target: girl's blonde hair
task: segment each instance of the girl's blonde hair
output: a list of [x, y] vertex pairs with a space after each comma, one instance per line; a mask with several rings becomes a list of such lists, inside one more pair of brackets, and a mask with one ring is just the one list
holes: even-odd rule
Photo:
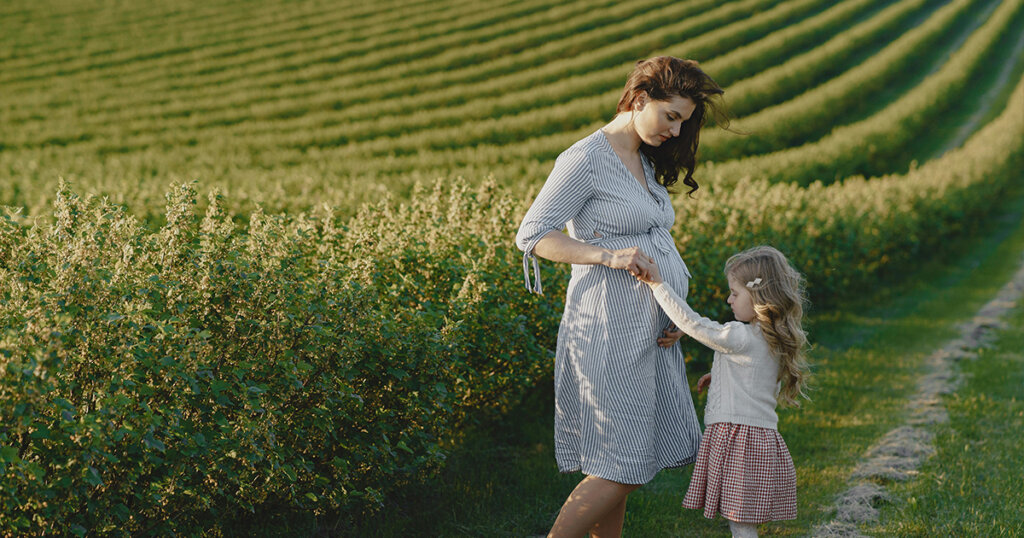
[[809, 375], [809, 368], [804, 352], [808, 342], [801, 324], [805, 299], [804, 279], [781, 252], [771, 246], [758, 246], [731, 256], [726, 263], [725, 274], [747, 288], [753, 300], [755, 318], [770, 348], [780, 361], [779, 380], [781, 384], [778, 400], [780, 405], [799, 407], [799, 396], [807, 397], [804, 391]]

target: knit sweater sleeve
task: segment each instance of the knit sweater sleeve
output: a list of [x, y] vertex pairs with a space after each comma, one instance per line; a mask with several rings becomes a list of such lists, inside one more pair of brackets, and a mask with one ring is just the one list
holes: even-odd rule
[[750, 340], [750, 332], [744, 324], [739, 322], [733, 322], [722, 324], [701, 316], [694, 311], [684, 300], [679, 297], [669, 284], [662, 282], [651, 286], [654, 296], [664, 311], [680, 330], [704, 345], [714, 350], [729, 354], [741, 352], [748, 347]]

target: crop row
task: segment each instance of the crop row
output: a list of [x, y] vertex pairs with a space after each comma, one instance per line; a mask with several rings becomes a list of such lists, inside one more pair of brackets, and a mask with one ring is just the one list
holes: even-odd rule
[[[44, 61], [22, 65], [18, 62], [12, 63], [12, 80], [43, 77], [55, 74], [51, 65], [56, 63], [60, 74], [77, 74], [87, 80], [108, 76], [110, 71], [116, 74], [139, 59], [146, 59], [145, 68], [167, 68], [171, 65], [188, 65], [190, 61], [203, 58], [223, 45], [249, 51], [261, 39], [273, 46], [273, 36], [295, 39], [317, 29], [328, 29], [344, 40], [363, 38], [373, 34], [366, 31], [367, 26], [379, 33], [389, 28], [401, 35], [401, 31], [439, 21], [450, 20], [449, 9], [460, 10], [458, 0], [442, 4], [431, 3], [423, 6], [405, 5], [404, 10], [418, 9], [424, 17], [415, 17], [404, 21], [389, 7], [387, 3], [369, 8], [325, 12], [322, 6], [310, 5], [298, 8], [276, 4], [268, 4], [255, 7], [229, 4], [206, 5], [196, 10], [185, 10], [190, 20], [153, 21], [154, 28], [129, 21], [110, 21], [109, 25], [118, 30], [80, 35], [83, 44], [106, 47], [83, 58], [75, 44], [65, 41], [36, 52], [35, 56], [41, 56]], [[183, 40], [203, 47], [196, 57], [181, 54], [178, 47]], [[188, 29], [180, 35], [168, 35], [160, 31], [169, 24]], [[167, 41], [150, 44], [146, 40], [141, 48], [133, 39], [150, 36]], [[237, 12], [243, 8], [251, 17], [239, 18]], [[128, 34], [123, 33], [126, 27], [130, 29]]]
[[[299, 105], [295, 103], [332, 110], [347, 106], [338, 100], [353, 93], [345, 88], [354, 81], [346, 78], [334, 80], [341, 72], [336, 65], [318, 63], [328, 51], [312, 51], [292, 61], [302, 60], [313, 66], [301, 72], [276, 73], [276, 68], [264, 66], [261, 72], [238, 72], [237, 80], [190, 91], [188, 103], [178, 102], [168, 96], [166, 104], [153, 107], [145, 96], [127, 100], [126, 105], [136, 112], [139, 120], [155, 117], [168, 118], [225, 114], [237, 117], [240, 110], [259, 106], [263, 103], [286, 102], [277, 112], [287, 118]], [[718, 16], [697, 16], [697, 23], [687, 17], [714, 3], [709, 0], [686, 6], [672, 6], [623, 20], [612, 26], [605, 24], [586, 30], [589, 17], [585, 17], [578, 33], [548, 41], [538, 46], [522, 48], [520, 52], [459, 69], [445, 70], [429, 77], [400, 78], [383, 85], [379, 84], [364, 92], [363, 102], [379, 101], [383, 98], [406, 97], [411, 94], [449, 85], [462, 84], [457, 90], [465, 92], [474, 81], [486, 81], [500, 74], [514, 73], [528, 67], [541, 65], [553, 58], [572, 56], [571, 50], [580, 47], [594, 47], [600, 51], [602, 45], [632, 33], [646, 36], [651, 29], [662, 25], [665, 17], [684, 20], [668, 26], [668, 30], [691, 31], [704, 29], [731, 17], [737, 17], [747, 9], [778, 0], [747, 0], [736, 8], [728, 5], [715, 11]], [[120, 101], [113, 101], [83, 110], [97, 121], [125, 120]], [[577, 55], [576, 59], [583, 71], [596, 66]], [[532, 33], [543, 40], [553, 28], [543, 27]], [[523, 43], [512, 40], [504, 45], [522, 47]], [[368, 83], [362, 75], [354, 78], [355, 83]], [[599, 15], [595, 22], [611, 22]], [[453, 55], [466, 54], [461, 51], [452, 51]]]
[[[45, 213], [46, 192], [56, 176], [51, 167], [42, 163], [61, 162], [64, 176], [109, 194], [114, 199], [143, 212], [162, 196], [160, 183], [148, 184], [154, 178], [199, 178], [208, 184], [221, 186], [241, 204], [236, 210], [244, 215], [255, 203], [277, 210], [309, 208], [311, 199], [352, 208], [363, 202], [376, 199], [390, 191], [404, 197], [413, 182], [458, 175], [475, 178], [491, 175], [513, 188], [528, 188], [545, 177], [554, 156], [561, 150], [599, 126], [602, 120], [577, 129], [530, 137], [516, 144], [471, 146], [438, 152], [422, 152], [407, 156], [370, 159], [346, 159], [338, 154], [338, 148], [298, 151], [277, 146], [254, 149], [249, 141], [230, 137], [196, 146], [171, 144], [149, 148], [136, 153], [112, 154], [98, 160], [92, 153], [62, 152], [59, 147], [27, 152], [0, 152], [0, 168], [12, 181], [0, 190], [0, 201], [29, 206], [33, 214]], [[697, 176], [705, 186], [717, 182], [732, 183], [739, 175], [723, 172], [731, 162], [698, 171]], [[892, 169], [906, 166], [909, 156], [898, 155]], [[132, 178], [133, 187], [127, 190], [118, 187], [127, 178]], [[1005, 11], [991, 18], [989, 25], [1001, 18]], [[807, 152], [805, 156], [812, 159], [816, 152]], [[871, 142], [855, 141], [854, 146]], [[889, 113], [882, 113], [878, 118], [887, 118]], [[879, 168], [879, 173], [893, 171]]]
[[[734, 81], [727, 89], [727, 98], [731, 112], [741, 118], [780, 102], [778, 95], [795, 97], [844, 72], [852, 69], [863, 60], [871, 57], [905, 32], [922, 24], [932, 12], [932, 8], [943, 1], [927, 0], [904, 0], [890, 6], [874, 17], [833, 36], [819, 46], [802, 54], [794, 55], [778, 65], [770, 66], [753, 76]], [[727, 72], [735, 67], [729, 66], [722, 69]]]
[[[748, 155], [766, 153], [799, 145], [818, 138], [870, 107], [876, 105], [885, 91], [929, 68], [929, 64], [959, 49], [963, 42], [991, 12], [998, 2], [966, 2], [952, 3], [936, 12], [935, 16], [897, 39], [861, 64], [787, 102], [762, 110], [737, 122], [739, 128], [753, 134], [745, 137], [724, 136], [720, 133], [710, 134], [707, 139], [709, 151], [704, 154], [705, 159], [716, 161]], [[770, 88], [757, 83], [738, 88], [741, 102], [746, 95], [756, 95]]]
[[[1017, 4], [1010, 2], [1003, 5], [954, 57], [941, 71], [885, 109], [862, 122], [843, 128], [820, 142], [803, 148], [785, 150], [759, 158], [750, 158], [715, 166], [716, 174], [723, 178], [735, 178], [749, 172], [805, 184], [818, 178], [825, 180], [860, 173], [883, 173], [891, 170], [885, 166], [899, 167], [904, 149], [927, 125], [926, 121], [954, 102], [959, 91], [970, 83], [969, 73], [985, 65], [999, 37], [1007, 29]], [[444, 167], [444, 163], [456, 166], [464, 163], [457, 157], [461, 150], [449, 151], [445, 148], [475, 147], [477, 158], [467, 154], [468, 162], [489, 162], [490, 157], [477, 142], [491, 143], [513, 159], [538, 157], [520, 150], [519, 146], [536, 147], [524, 131], [539, 136], [548, 133], [555, 134], [591, 126], [600, 120], [601, 100], [607, 100], [608, 96], [579, 99], [543, 114], [531, 113], [471, 125], [419, 133], [406, 145], [398, 143], [401, 139], [381, 139], [375, 142], [347, 146], [328, 153], [340, 161], [339, 168], [365, 169], [361, 158], [373, 154], [394, 156], [365, 160], [379, 165], [376, 169], [382, 174], [406, 172], [416, 168]], [[886, 147], [867, 154], [851, 149], [858, 146], [869, 147], [880, 137], [886, 137]], [[844, 140], [845, 153], [837, 149], [826, 149], [831, 140]], [[496, 138], [481, 141], [480, 132]], [[872, 126], [871, 132], [858, 126], [866, 123]], [[781, 164], [768, 164], [779, 158], [787, 159]], [[873, 168], [864, 169], [864, 164], [873, 161]], [[433, 150], [421, 151], [428, 144], [433, 144]], [[891, 156], [886, 162], [878, 160], [884, 155]], [[954, 14], [963, 15], [967, 11], [957, 10]], [[797, 154], [800, 158], [785, 158]], [[525, 141], [513, 143], [516, 138]]]
[[[917, 139], [942, 121], [943, 114], [957, 105], [966, 92], [975, 90], [975, 77], [981, 70], [1000, 69], [1005, 62], [1014, 60], [1003, 55], [998, 44], [1009, 32], [1016, 36], [1021, 30], [1021, 0], [1009, 0], [1000, 4], [982, 27], [977, 30], [940, 70], [880, 111], [861, 121], [834, 129], [829, 135], [814, 143], [778, 151], [769, 154], [715, 165], [714, 175], [723, 182], [744, 176], [763, 177], [805, 185], [818, 180], [828, 182], [854, 175], [875, 175], [909, 166], [909, 150]], [[788, 122], [787, 118], [779, 118], [779, 122]], [[789, 128], [798, 129], [790, 123]]]
[[[181, 34], [181, 38], [220, 41], [226, 37], [230, 39], [238, 32], [253, 31], [253, 22], [266, 24], [270, 21], [286, 26], [294, 19], [299, 20], [309, 15], [300, 10], [282, 11], [282, 5], [269, 4], [253, 10], [251, 19], [239, 20], [237, 13], [240, 6], [222, 3], [215, 5], [208, 4], [194, 10], [183, 8], [167, 14], [158, 14], [150, 21], [121, 17], [97, 15], [86, 25], [81, 25], [81, 19], [68, 16], [63, 24], [78, 22], [77, 31], [69, 31], [58, 22], [37, 22], [40, 33], [37, 44], [26, 44], [24, 49], [7, 64], [9, 70], [2, 75], [6, 85], [20, 79], [35, 79], [56, 74], [82, 74], [87, 72], [82, 68], [90, 62], [108, 62], [118, 60], [122, 63], [141, 52], [148, 58], [161, 57], [161, 52], [177, 44], [178, 36], [167, 36], [160, 29], [182, 25], [189, 29]], [[66, 39], [53, 40], [51, 35], [56, 32], [67, 33]], [[129, 50], [125, 50], [125, 42], [132, 37], [135, 41]], [[166, 40], [154, 44], [153, 39]], [[166, 15], [166, 21], [161, 21], [161, 15]], [[67, 67], [77, 67], [70, 73]]]
[[[513, 124], [522, 121], [514, 117], [528, 112], [540, 115], [552, 112], [559, 116], [566, 116], [563, 110], [553, 111], [549, 107], [573, 107], [573, 101], [600, 95], [613, 104], [620, 89], [624, 70], [614, 68], [566, 78], [555, 83], [506, 93], [489, 99], [475, 99], [459, 105], [437, 108], [431, 107], [434, 94], [426, 93], [396, 102], [403, 109], [390, 114], [385, 102], [373, 102], [334, 113], [310, 114], [273, 121], [260, 121], [259, 110], [253, 110], [245, 126], [235, 128], [233, 123], [219, 124], [215, 118], [192, 125], [204, 139], [224, 136], [231, 132], [238, 136], [258, 138], [272, 136], [287, 140], [289, 135], [310, 136], [338, 145], [380, 137], [409, 136], [412, 132], [464, 125], [471, 131], [475, 122], [511, 119]], [[790, 11], [783, 7], [764, 13], [761, 20], [738, 22], [676, 45], [680, 48], [715, 58], [702, 64], [721, 84], [729, 85], [730, 79], [719, 76], [719, 66], [725, 67], [731, 75], [756, 72], [761, 67], [781, 60], [833, 31], [839, 25], [846, 24], [851, 16], [871, 7], [875, 0], [860, 0], [840, 4], [822, 13], [724, 54], [715, 47], [733, 42], [745, 32], [757, 32], [766, 25], [789, 16]], [[576, 124], [594, 119], [593, 107], [584, 106], [586, 118], [577, 119]], [[141, 131], [132, 130], [125, 136], [133, 136], [155, 128], [146, 124]], [[322, 136], [320, 130], [336, 126], [328, 136]], [[159, 123], [166, 131], [182, 127]]]
[[[315, 43], [301, 35], [287, 35], [273, 48], [255, 47], [238, 50], [227, 49], [223, 54], [175, 69], [178, 79], [167, 89], [171, 91], [190, 91], [195, 88], [217, 87], [227, 90], [238, 88], [271, 87], [303, 80], [321, 80], [325, 78], [346, 78], [357, 81], [381, 72], [389, 72], [410, 65], [427, 70], [445, 56], [459, 59], [442, 67], [454, 67], [492, 56], [494, 47], [515, 50], [544, 42], [544, 37], [537, 39], [536, 34], [552, 39], [559, 35], [551, 32], [552, 26], [567, 20], [572, 21], [570, 29], [587, 30], [596, 19], [600, 25], [607, 15], [601, 12], [616, 6], [607, 0], [589, 6], [579, 1], [553, 6], [540, 0], [525, 2], [508, 2], [504, 5], [474, 5], [472, 9], [456, 9], [459, 15], [442, 18], [421, 32], [395, 31], [385, 24], [377, 37], [352, 39], [332, 28], [325, 28]], [[137, 83], [144, 87], [160, 80], [151, 73]], [[628, 5], [634, 9], [648, 9], [650, 0], [635, 1]]]
[[[282, 21], [281, 14], [269, 13], [262, 18], [244, 19], [233, 17], [231, 27], [221, 31], [216, 27], [209, 28], [211, 33], [190, 34], [185, 37], [169, 36], [169, 43], [161, 42], [146, 50], [114, 38], [121, 52], [113, 57], [100, 60], [82, 59], [70, 65], [66, 62], [57, 66], [63, 74], [74, 73], [78, 83], [108, 84], [115, 81], [143, 91], [165, 79], [168, 73], [175, 73], [177, 78], [221, 78], [220, 71], [240, 65], [275, 59], [279, 62], [286, 62], [311, 50], [335, 49], [341, 58], [346, 54], [358, 55], [387, 46], [404, 45], [433, 37], [446, 40], [475, 37], [471, 31], [482, 22], [491, 25], [513, 15], [543, 10], [544, 4], [536, 0], [527, 4], [482, 6], [463, 10], [458, 3], [428, 6], [424, 15], [396, 23], [387, 12], [378, 13], [368, 27], [356, 25], [344, 10], [323, 12], [323, 8], [307, 12], [287, 13]], [[21, 79], [33, 79], [53, 73], [20, 74]], [[450, 10], [469, 12], [453, 18]], [[188, 45], [189, 51], [183, 53], [182, 44]], [[207, 83], [224, 82], [219, 79]]]
[[[698, 38], [685, 43], [686, 49], [691, 52], [697, 51], [709, 55], [726, 50], [731, 46], [760, 37], [772, 29], [772, 24], [778, 24], [799, 16], [806, 7], [822, 4], [815, 0], [813, 2], [805, 1], [795, 9], [784, 6], [766, 13], [761, 17], [750, 19], [723, 28], [716, 32], [705, 34]], [[599, 78], [607, 87], [621, 86], [622, 73], [628, 71], [629, 63], [616, 70], [603, 70], [597, 74], [588, 75], [593, 78]], [[503, 87], [507, 92], [510, 86], [518, 86], [522, 84], [515, 75], [510, 75], [497, 80], [489, 81], [488, 85], [492, 87]], [[422, 110], [421, 104], [414, 102], [406, 102], [404, 106]], [[158, 124], [146, 129], [158, 132], [164, 132], [166, 128]], [[288, 130], [278, 127], [273, 130], [280, 135], [286, 135]], [[615, 57], [630, 61], [632, 56], [619, 53]], [[593, 84], [573, 85], [579, 88], [593, 87]], [[119, 123], [116, 128], [120, 131], [129, 127]], [[562, 80], [561, 88], [572, 88]], [[344, 137], [343, 127], [335, 130]], [[537, 72], [533, 71], [527, 75], [534, 78]], [[331, 139], [334, 135], [329, 133], [326, 138]], [[502, 83], [511, 78], [512, 82]], [[614, 49], [622, 49], [617, 44]], [[43, 140], [51, 137], [43, 135]], [[146, 120], [139, 120], [146, 124]], [[67, 135], [66, 130], [62, 135]], [[301, 129], [304, 133], [307, 129]]]
[[[542, 1], [516, 2], [505, 0], [505, 4], [471, 5], [466, 10], [452, 4], [432, 17], [414, 18], [404, 23], [410, 28], [395, 28], [391, 21], [383, 20], [377, 25], [351, 32], [344, 28], [349, 22], [343, 11], [318, 18], [315, 23], [304, 22], [295, 29], [278, 27], [238, 34], [234, 39], [215, 44], [201, 43], [202, 48], [193, 56], [159, 54], [150, 61], [131, 65], [126, 69], [114, 64], [110, 70], [91, 69], [83, 76], [99, 82], [115, 80], [139, 90], [175, 91], [197, 86], [212, 86], [251, 83], [248, 79], [259, 76], [253, 68], [269, 67], [290, 77], [312, 63], [330, 63], [335, 74], [361, 71], [354, 64], [363, 63], [364, 70], [381, 69], [403, 61], [413, 61], [451, 48], [499, 37], [537, 24], [547, 26], [533, 15], [548, 16], [549, 6]], [[172, 81], [167, 79], [167, 73], [175, 73]], [[270, 86], [274, 81], [263, 81]], [[460, 13], [456, 17], [450, 11]], [[569, 7], [578, 10], [581, 6]]]
[[[423, 151], [435, 151], [449, 148], [482, 144], [499, 144], [504, 145], [527, 138], [532, 134], [539, 135], [572, 129], [598, 121], [608, 114], [603, 114], [602, 103], [614, 102], [618, 89], [593, 97], [579, 98], [560, 105], [451, 127], [434, 128], [407, 135], [403, 129], [398, 136], [388, 136], [360, 143], [351, 143], [340, 151], [340, 155], [365, 156], [402, 155]], [[321, 129], [311, 137], [300, 132], [297, 147], [307, 147], [303, 139], [325, 137], [333, 144], [338, 142], [331, 135], [344, 136], [348, 125], [343, 125], [333, 129]], [[712, 33], [698, 39], [717, 46], [728, 45], [728, 41]], [[278, 140], [287, 145], [294, 143], [283, 133], [278, 133]], [[759, 17], [759, 22], [772, 24], [771, 16], [767, 13]], [[688, 43], [679, 47], [689, 50], [701, 48]], [[959, 10], [950, 19], [965, 14], [967, 10]], [[706, 145], [717, 149], [714, 141]], [[747, 128], [745, 123], [740, 122], [740, 128]], [[342, 139], [342, 143], [351, 141]]]
[[[478, 120], [492, 119], [565, 103], [602, 92], [614, 102], [613, 94], [619, 92], [623, 75], [628, 66], [618, 67], [565, 78], [553, 83], [446, 107], [437, 104], [448, 92], [444, 90], [425, 93], [396, 102], [380, 101], [352, 107], [330, 114], [309, 114], [290, 119], [263, 123], [262, 127], [240, 130], [248, 135], [262, 133], [298, 131], [314, 132], [320, 128], [344, 124], [348, 129], [333, 140], [339, 144], [384, 135], [405, 134], [432, 126], [451, 126]], [[871, 2], [845, 2], [815, 16], [722, 55], [714, 48], [718, 42], [734, 40], [735, 32], [750, 31], [749, 23], [737, 23], [675, 45], [674, 49], [701, 53], [691, 55], [703, 58], [702, 66], [722, 84], [728, 86], [733, 77], [754, 74], [758, 69], [779, 61], [833, 30], [839, 24], [867, 6]], [[246, 123], [252, 123], [262, 119], [258, 109]], [[210, 121], [215, 127], [217, 119]], [[196, 128], [207, 127], [201, 123]]]

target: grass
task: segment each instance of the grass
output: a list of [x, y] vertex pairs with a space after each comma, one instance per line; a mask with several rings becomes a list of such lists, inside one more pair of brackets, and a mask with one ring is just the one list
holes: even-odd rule
[[[986, 124], [1003, 111], [1024, 70], [1024, 55], [1020, 54], [1024, 34], [1011, 30], [1006, 32], [977, 73], [970, 89], [956, 105], [942, 116], [941, 124], [945, 126], [957, 126], [955, 136], [950, 136], [950, 129], [939, 128], [924, 132], [908, 150], [908, 154], [914, 161], [923, 162], [937, 158], [950, 149], [962, 145], [969, 135]], [[1017, 18], [1024, 19], [1024, 15]]]
[[[991, 219], [941, 253], [928, 254], [926, 262], [909, 274], [894, 275], [875, 290], [850, 290], [854, 299], [835, 310], [810, 313], [808, 326], [815, 346], [811, 356], [815, 369], [813, 399], [801, 409], [781, 411], [779, 428], [789, 446], [797, 467], [799, 513], [797, 521], [761, 525], [763, 536], [802, 536], [832, 516], [831, 504], [846, 485], [851, 468], [876, 439], [905, 420], [904, 405], [924, 367], [921, 360], [941, 343], [956, 337], [956, 326], [988, 301], [1017, 269], [1024, 246], [1024, 190], [1019, 189], [993, 210]], [[553, 406], [549, 381], [539, 384], [533, 395], [503, 423], [471, 431], [464, 448], [451, 454], [446, 469], [435, 479], [406, 487], [380, 514], [344, 531], [351, 536], [528, 536], [546, 533], [565, 497], [580, 479], [580, 474], [560, 475], [555, 466], [551, 441]], [[628, 536], [728, 536], [728, 529], [721, 517], [708, 522], [699, 512], [679, 507], [693, 467], [664, 471], [629, 498], [624, 534]], [[954, 499], [927, 503], [955, 503], [961, 487], [982, 497], [977, 488], [994, 487], [987, 494], [991, 508], [1022, 505], [1004, 502], [1012, 483], [976, 483], [966, 465], [958, 482], [945, 475]], [[990, 453], [1008, 466], [1010, 454], [983, 437], [963, 442], [964, 432], [944, 434], [942, 442], [962, 451], [965, 444]], [[995, 406], [1008, 413], [1019, 412], [1020, 403], [996, 404], [990, 398], [966, 396], [953, 402], [975, 417]], [[917, 499], [918, 527], [926, 521], [934, 504], [922, 505], [927, 497], [917, 491], [906, 494]], [[986, 473], [1012, 481], [1012, 474], [995, 465]], [[902, 512], [881, 533], [897, 532]], [[1008, 418], [985, 422], [992, 427], [1015, 423]], [[704, 404], [702, 395], [694, 400], [700, 412]], [[691, 383], [704, 372], [690, 371]], [[977, 518], [1002, 516], [978, 512]], [[950, 472], [938, 468], [935, 477]]]
[[1018, 306], [993, 348], [979, 350], [979, 358], [960, 362], [960, 370], [967, 382], [945, 400], [951, 421], [937, 428], [936, 444], [937, 452], [922, 468], [914, 481], [889, 487], [897, 500], [881, 509], [881, 523], [868, 530], [871, 534], [889, 536], [1019, 536], [1024, 534], [1024, 490], [1020, 486], [1020, 464], [1024, 459], [1024, 337], [1024, 306]]

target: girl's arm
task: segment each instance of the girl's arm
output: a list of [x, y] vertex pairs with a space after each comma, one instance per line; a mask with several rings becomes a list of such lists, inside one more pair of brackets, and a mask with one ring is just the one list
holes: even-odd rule
[[750, 336], [747, 327], [739, 322], [722, 324], [701, 316], [691, 309], [689, 305], [675, 293], [669, 284], [659, 281], [650, 285], [655, 298], [669, 317], [677, 326], [681, 330], [699, 342], [712, 349], [726, 353], [735, 353], [743, 350], [748, 345]]

